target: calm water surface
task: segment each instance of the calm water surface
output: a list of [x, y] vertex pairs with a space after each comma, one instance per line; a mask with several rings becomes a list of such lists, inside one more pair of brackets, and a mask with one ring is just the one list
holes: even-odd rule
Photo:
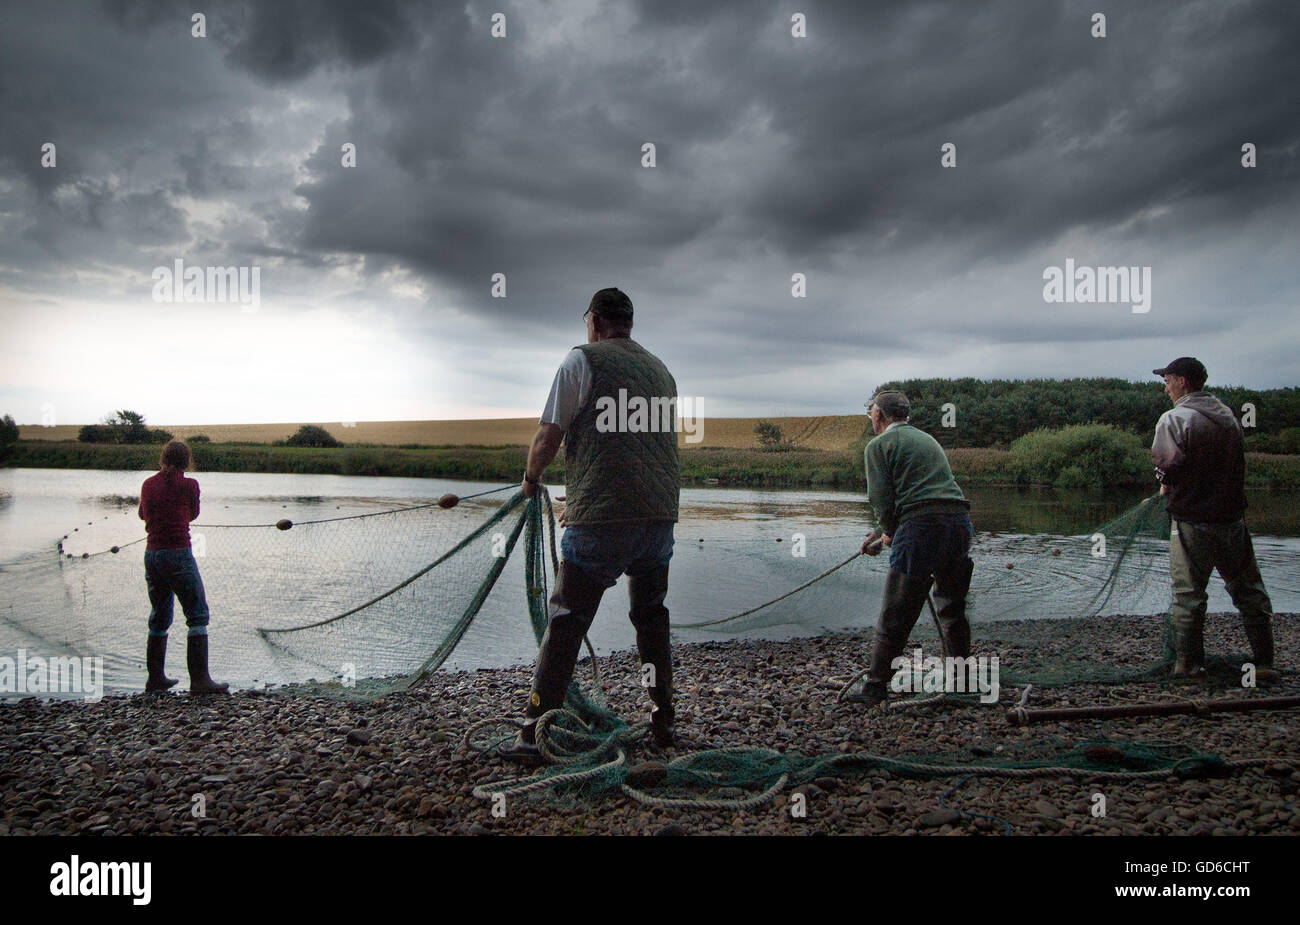
[[[123, 551], [119, 557], [60, 563], [55, 544], [67, 533], [69, 550], [94, 552], [144, 535], [135, 511], [141, 481], [153, 473], [80, 470], [0, 469], [0, 654], [74, 652], [105, 657], [108, 690], [138, 690], [143, 682], [143, 644], [149, 607], [143, 579], [143, 543]], [[865, 496], [847, 492], [701, 488], [684, 490], [668, 602], [675, 624], [717, 620], [779, 596], [852, 555], [872, 525]], [[1080, 612], [1100, 583], [1106, 564], [1091, 557], [1088, 533], [1141, 500], [1142, 493], [1120, 493], [1104, 498], [979, 488], [969, 490], [977, 532], [973, 620], [1072, 616]], [[285, 599], [248, 601], [248, 589], [274, 588], [285, 564], [252, 559], [231, 573], [199, 558], [212, 611], [213, 673], [244, 687], [285, 681], [255, 626], [291, 626], [332, 615], [432, 561], [440, 551], [397, 537], [375, 537], [361, 528], [337, 561], [311, 561], [301, 579], [302, 593]], [[203, 511], [192, 532], [214, 524], [270, 524], [283, 517], [301, 521], [364, 513], [433, 501], [446, 491], [464, 495], [495, 486], [443, 480], [277, 474], [200, 473]], [[718, 630], [677, 630], [677, 639], [697, 641], [746, 635], [773, 638], [869, 626], [875, 621], [886, 562], [882, 558], [857, 560], [790, 600]], [[472, 668], [529, 662], [536, 650], [523, 602], [522, 557], [518, 549], [447, 667]], [[1276, 610], [1300, 611], [1300, 516], [1295, 495], [1252, 495], [1248, 519]], [[1167, 547], [1156, 542], [1106, 612], [1162, 613], [1168, 596]], [[114, 569], [112, 607], [97, 612], [94, 601], [78, 601], [94, 618], [76, 617], [52, 607], [48, 584], [59, 571], [58, 594], [71, 594], [68, 576], [85, 569]], [[603, 653], [633, 645], [623, 581], [606, 595], [590, 639]], [[464, 503], [454, 513], [468, 523], [481, 522], [509, 493]], [[169, 671], [183, 677], [183, 619], [178, 608]], [[1230, 608], [1217, 575], [1212, 584], [1212, 611]], [[383, 546], [384, 567], [368, 560]], [[436, 641], [412, 639], [413, 647], [431, 647]]]

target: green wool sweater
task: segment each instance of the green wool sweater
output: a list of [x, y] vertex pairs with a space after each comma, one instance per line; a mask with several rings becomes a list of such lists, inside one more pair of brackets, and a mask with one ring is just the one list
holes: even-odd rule
[[864, 453], [869, 497], [881, 529], [892, 536], [900, 524], [920, 514], [969, 512], [970, 506], [956, 482], [943, 449], [933, 437], [907, 423], [897, 423], [867, 443]]

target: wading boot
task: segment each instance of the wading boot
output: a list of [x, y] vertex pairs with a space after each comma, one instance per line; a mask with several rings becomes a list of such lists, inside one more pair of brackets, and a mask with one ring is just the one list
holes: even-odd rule
[[878, 621], [870, 665], [862, 694], [848, 699], [852, 702], [865, 703], [870, 709], [887, 701], [889, 684], [894, 674], [893, 662], [902, 654], [912, 630], [928, 596], [930, 579], [913, 578], [891, 568], [886, 578], [881, 614]]
[[942, 656], [967, 659], [971, 653], [971, 633], [966, 614], [967, 598], [973, 573], [974, 562], [966, 557], [952, 575], [936, 576], [933, 602], [941, 640]]
[[164, 669], [167, 644], [167, 636], [160, 636], [148, 635], [147, 640], [147, 652], [146, 663], [148, 675], [144, 692], [151, 693], [164, 692], [177, 684], [178, 680], [170, 679], [165, 676]]
[[961, 686], [959, 692], [970, 693], [979, 691], [979, 680], [971, 656], [971, 630], [966, 614], [968, 594], [973, 573], [974, 563], [968, 556], [951, 572], [940, 575], [936, 573], [933, 600], [936, 621], [940, 635], [942, 655], [946, 659], [952, 658], [966, 660], [960, 665], [956, 666]]
[[1252, 661], [1255, 667], [1255, 676], [1257, 684], [1268, 684], [1279, 680], [1281, 674], [1274, 668], [1274, 641], [1270, 621], [1244, 623], [1246, 635], [1252, 651]]
[[535, 742], [535, 731], [536, 725], [535, 721], [526, 724], [510, 744], [501, 746], [497, 750], [498, 755], [507, 760], [513, 761], [528, 765], [538, 765], [546, 762]]
[[630, 604], [629, 617], [636, 631], [637, 647], [642, 666], [642, 683], [648, 692], [653, 705], [651, 713], [651, 729], [656, 746], [669, 749], [674, 743], [674, 725], [675, 713], [672, 701], [672, 664], [668, 610], [664, 604], [668, 588], [668, 567], [664, 566], [643, 576], [629, 576], [628, 585]]
[[187, 639], [187, 665], [190, 678], [190, 691], [191, 695], [208, 694], [229, 694], [229, 684], [215, 682], [209, 674], [208, 661], [209, 644], [207, 634], [201, 635], [189, 635]]
[[583, 639], [593, 620], [605, 589], [578, 565], [562, 560], [556, 587], [550, 600], [548, 623], [539, 651], [526, 716], [526, 724], [513, 745], [499, 751], [502, 757], [512, 760], [533, 761], [541, 758], [535, 743], [535, 722], [544, 714], [563, 705]]
[[1175, 652], [1175, 658], [1170, 677], [1177, 679], [1194, 680], [1204, 678], [1206, 674], [1203, 633], [1198, 627], [1196, 630], [1184, 629], [1175, 626], [1172, 633]]
[[887, 687], [884, 683], [869, 680], [864, 683], [862, 690], [858, 693], [844, 696], [845, 702], [863, 705], [869, 710], [887, 705], [888, 697]]

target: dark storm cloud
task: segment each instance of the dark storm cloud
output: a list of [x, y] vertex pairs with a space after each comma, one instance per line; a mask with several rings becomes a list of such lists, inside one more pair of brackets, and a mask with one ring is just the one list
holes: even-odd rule
[[[714, 235], [737, 238], [740, 255], [764, 248], [817, 269], [836, 250], [879, 259], [955, 242], [968, 262], [1020, 252], [1076, 226], [1106, 228], [1149, 211], [1208, 197], [1218, 203], [1209, 220], [1232, 223], [1295, 189], [1297, 128], [1284, 87], [1298, 85], [1300, 60], [1286, 53], [1300, 37], [1295, 11], [1281, 6], [1153, 5], [1111, 13], [1107, 40], [1088, 36], [1088, 6], [1010, 3], [978, 5], [939, 3], [807, 7], [816, 52], [806, 54], [788, 36], [788, 15], [776, 6], [641, 5], [635, 27], [608, 36], [589, 23], [561, 53], [530, 60], [505, 42], [435, 30], [425, 53], [382, 61], [376, 81], [353, 92], [352, 116], [317, 153], [317, 178], [299, 191], [312, 205], [304, 233], [317, 246], [386, 253], [423, 268], [489, 313], [515, 310], [486, 298], [486, 278], [505, 269], [524, 291], [572, 298], [585, 287], [564, 285], [581, 267], [600, 266], [650, 286], [665, 255], [691, 251]], [[355, 138], [383, 168], [362, 176], [336, 169], [338, 143]], [[1144, 239], [1176, 229], [1179, 214], [1141, 220], [1126, 233]], [[1237, 162], [1244, 138], [1268, 151], [1268, 165], [1247, 174]], [[961, 169], [945, 173], [936, 168], [942, 142], [957, 142]], [[657, 142], [660, 166], [652, 174], [636, 166], [640, 143]], [[526, 45], [530, 20], [516, 14], [512, 24]], [[756, 119], [766, 128], [747, 138], [745, 127]]]
[[[633, 293], [642, 321], [677, 362], [710, 369], [712, 377], [866, 356], [942, 357], [970, 345], [1136, 344], [1161, 332], [1124, 311], [1084, 313], [1043, 307], [1041, 269], [1070, 255], [1104, 264], [1151, 264], [1185, 335], [1215, 340], [1244, 373], [1263, 332], [1290, 324], [1296, 280], [1275, 242], [1295, 239], [1300, 158], [1300, 7], [1291, 2], [1127, 4], [1107, 10], [1107, 38], [1089, 36], [1093, 4], [1058, 2], [803, 3], [809, 38], [791, 38], [789, 4], [635, 1], [605, 4], [306, 2], [208, 4], [208, 42], [189, 38], [190, 5], [114, 0], [103, 4], [8, 5], [0, 13], [0, 170], [0, 211], [25, 217], [0, 226], [5, 278], [49, 290], [77, 263], [146, 265], [169, 245], [221, 259], [278, 259], [285, 268], [264, 283], [345, 296], [323, 273], [355, 262], [369, 281], [404, 268], [426, 282], [431, 307], [454, 306], [560, 348], [579, 334], [577, 317], [593, 289], [614, 283]], [[824, 407], [839, 382], [793, 385], [769, 398]], [[1080, 372], [1115, 373], [1113, 351], [1094, 345]], [[1021, 375], [1019, 347], [975, 372]], [[59, 171], [39, 168], [39, 144], [59, 139]], [[1245, 171], [1238, 162], [1243, 141], [1258, 145], [1261, 166]], [[510, 299], [489, 298], [490, 276], [507, 273]], [[808, 300], [790, 299], [791, 275], [808, 274]], [[939, 168], [942, 143], [957, 144], [958, 168]], [[1274, 385], [1300, 374], [1294, 361], [1268, 371]], [[182, 199], [223, 206], [211, 215], [186, 214]], [[504, 10], [509, 37], [491, 38], [489, 17]], [[656, 169], [640, 167], [642, 143], [657, 144]], [[342, 144], [357, 145], [357, 168], [340, 166]]]

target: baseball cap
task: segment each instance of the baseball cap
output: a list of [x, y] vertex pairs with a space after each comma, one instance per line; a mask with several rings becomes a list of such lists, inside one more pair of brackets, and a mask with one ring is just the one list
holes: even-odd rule
[[908, 398], [903, 392], [894, 390], [885, 390], [875, 394], [867, 406], [874, 405], [890, 418], [905, 419], [910, 415], [910, 404]]
[[1193, 357], [1179, 357], [1169, 363], [1166, 367], [1153, 370], [1154, 374], [1158, 376], [1172, 375], [1183, 376], [1191, 383], [1198, 387], [1203, 386], [1209, 377], [1205, 366], [1197, 359]]

